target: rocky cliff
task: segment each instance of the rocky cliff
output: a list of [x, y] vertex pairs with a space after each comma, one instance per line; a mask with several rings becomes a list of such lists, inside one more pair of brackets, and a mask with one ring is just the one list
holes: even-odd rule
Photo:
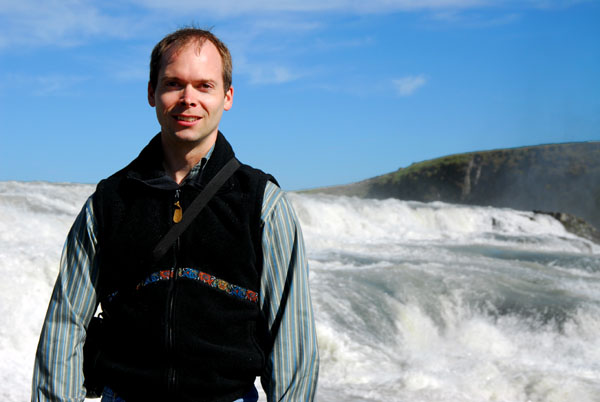
[[522, 210], [541, 210], [567, 213], [582, 218], [600, 229], [600, 142], [585, 142], [544, 145], [457, 154], [417, 163], [391, 173], [349, 185], [316, 189], [310, 191], [370, 198], [394, 198], [427, 202], [440, 201], [452, 203], [506, 207]]

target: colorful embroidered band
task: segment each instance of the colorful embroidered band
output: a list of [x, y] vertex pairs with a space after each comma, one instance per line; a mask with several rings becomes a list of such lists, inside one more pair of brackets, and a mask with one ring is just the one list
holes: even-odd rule
[[171, 279], [174, 275], [178, 278], [185, 278], [199, 281], [211, 287], [222, 291], [241, 300], [246, 300], [254, 303], [258, 303], [258, 293], [227, 282], [214, 276], [192, 268], [179, 268], [176, 270], [164, 270], [153, 273], [137, 285], [135, 289], [139, 289], [144, 286], [157, 282]]

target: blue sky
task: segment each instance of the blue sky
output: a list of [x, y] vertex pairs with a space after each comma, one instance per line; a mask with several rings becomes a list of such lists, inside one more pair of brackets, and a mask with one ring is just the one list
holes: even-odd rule
[[149, 54], [154, 44], [170, 31], [190, 23], [211, 29], [229, 45], [234, 59], [234, 101], [232, 110], [225, 113], [221, 126], [241, 160], [274, 174], [284, 188], [292, 190], [353, 182], [406, 167], [412, 163], [454, 153], [547, 143], [600, 140], [600, 3], [596, 1], [493, 0], [371, 0], [314, 0], [204, 1], [198, 0], [0, 1], [0, 180], [33, 180], [94, 183], [127, 164], [160, 128], [146, 99]]

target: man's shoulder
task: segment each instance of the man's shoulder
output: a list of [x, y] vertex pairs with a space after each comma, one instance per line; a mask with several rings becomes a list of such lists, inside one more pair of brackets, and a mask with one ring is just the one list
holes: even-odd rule
[[138, 156], [137, 156], [125, 166], [102, 180], [98, 183], [97, 190], [102, 189], [111, 188], [119, 185], [123, 179], [128, 177], [143, 176], [147, 174], [157, 174], [153, 172], [161, 167], [162, 153], [160, 142], [160, 135], [156, 134], [147, 145], [143, 147]]
[[240, 172], [246, 175], [250, 175], [274, 184], [279, 187], [279, 184], [273, 175], [267, 173], [262, 170], [246, 164], [241, 163]]
[[134, 162], [131, 162], [131, 163], [101, 180], [98, 184], [98, 186], [102, 185], [104, 186], [108, 185], [113, 184], [121, 180], [125, 177], [126, 177], [127, 173], [130, 169], [131, 165]]
[[101, 194], [102, 196], [107, 193], [111, 193], [116, 191], [121, 185], [123, 179], [127, 177], [127, 174], [130, 170], [131, 162], [130, 164], [98, 182], [94, 195], [97, 199]]

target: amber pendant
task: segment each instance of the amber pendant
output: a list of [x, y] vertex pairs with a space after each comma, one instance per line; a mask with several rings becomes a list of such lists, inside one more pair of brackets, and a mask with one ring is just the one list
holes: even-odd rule
[[173, 216], [173, 222], [175, 223], [179, 223], [182, 219], [182, 209], [180, 203], [180, 201], [178, 201], [174, 203], [175, 208]]

